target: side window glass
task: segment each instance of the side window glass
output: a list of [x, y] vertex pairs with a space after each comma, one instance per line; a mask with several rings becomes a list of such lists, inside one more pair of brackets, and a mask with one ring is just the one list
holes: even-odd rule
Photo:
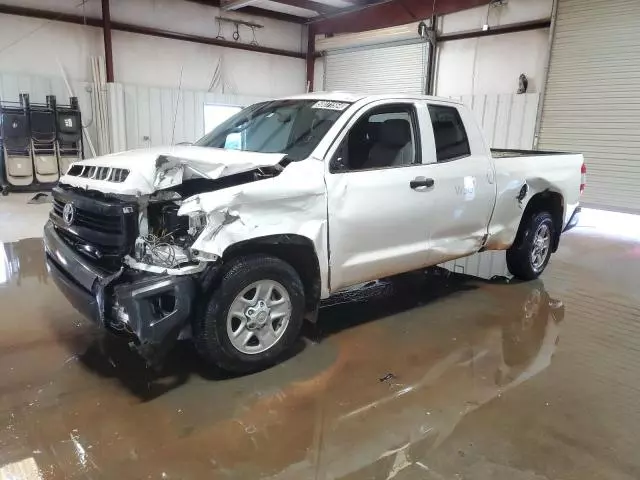
[[225, 149], [242, 150], [242, 134], [239, 132], [234, 132], [228, 134], [225, 141], [224, 147]]
[[390, 105], [371, 110], [358, 120], [351, 128], [338, 151], [332, 163], [332, 170], [353, 171], [405, 166], [418, 162], [415, 123], [412, 107], [406, 105]]
[[470, 147], [464, 125], [457, 109], [452, 107], [437, 105], [429, 105], [428, 107], [432, 123], [435, 141], [437, 161], [444, 162], [464, 157], [470, 155]]

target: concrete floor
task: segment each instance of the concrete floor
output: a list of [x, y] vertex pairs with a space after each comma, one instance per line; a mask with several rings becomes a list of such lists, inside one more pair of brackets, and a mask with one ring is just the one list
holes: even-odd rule
[[567, 235], [541, 281], [519, 284], [481, 281], [458, 276], [418, 276], [412, 281], [377, 284], [358, 298], [343, 298], [323, 310], [316, 328], [308, 327], [296, 353], [281, 366], [250, 376], [234, 378], [201, 365], [187, 343], [172, 353], [163, 371], [149, 371], [126, 346], [106, 338], [81, 319], [50, 282], [42, 261], [41, 239], [19, 237], [37, 235], [46, 216], [47, 207], [26, 205], [0, 200], [0, 319], [0, 478], [225, 479], [490, 479], [505, 480], [580, 479], [640, 479], [640, 330], [639, 315], [640, 242], [631, 235], [616, 237], [588, 222]]

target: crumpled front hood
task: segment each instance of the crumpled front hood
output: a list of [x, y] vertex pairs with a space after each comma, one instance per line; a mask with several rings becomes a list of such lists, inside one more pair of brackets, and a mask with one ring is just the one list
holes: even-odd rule
[[[175, 146], [127, 151], [73, 163], [68, 173], [61, 177], [60, 183], [101, 192], [128, 195], [147, 195], [159, 190], [180, 184], [185, 178], [209, 178], [214, 179], [260, 168], [277, 165], [286, 155], [279, 153], [263, 153], [192, 146]], [[122, 170], [128, 171], [125, 180], [119, 181], [124, 177]], [[85, 168], [73, 168], [77, 166]]]

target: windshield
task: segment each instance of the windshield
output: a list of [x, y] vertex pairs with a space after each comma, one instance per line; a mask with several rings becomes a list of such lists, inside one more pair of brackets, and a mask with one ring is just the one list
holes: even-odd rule
[[293, 160], [300, 160], [308, 157], [333, 124], [350, 104], [345, 102], [309, 100], [279, 100], [252, 105], [228, 119], [194, 144], [199, 146], [241, 150], [268, 153], [284, 153]]

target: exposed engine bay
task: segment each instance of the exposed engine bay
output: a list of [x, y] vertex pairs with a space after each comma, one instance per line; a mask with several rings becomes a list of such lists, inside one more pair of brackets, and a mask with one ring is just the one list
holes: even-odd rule
[[187, 215], [178, 214], [183, 200], [205, 192], [212, 192], [222, 189], [275, 177], [281, 169], [268, 167], [216, 179], [192, 178], [176, 186], [158, 192], [146, 198], [139, 198], [140, 209], [139, 220], [139, 236], [136, 238], [132, 256], [125, 258], [125, 263], [134, 268], [157, 273], [190, 274], [200, 270], [204, 262], [215, 260], [215, 256], [207, 256], [191, 247], [208, 224], [208, 215], [204, 212], [193, 212]]
[[139, 227], [140, 235], [135, 241], [134, 253], [133, 258], [138, 262], [163, 268], [172, 269], [196, 261], [189, 249], [206, 224], [206, 216], [178, 216], [179, 204], [175, 202], [149, 203], [145, 213], [141, 213]]

